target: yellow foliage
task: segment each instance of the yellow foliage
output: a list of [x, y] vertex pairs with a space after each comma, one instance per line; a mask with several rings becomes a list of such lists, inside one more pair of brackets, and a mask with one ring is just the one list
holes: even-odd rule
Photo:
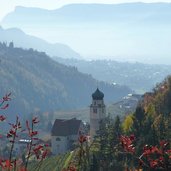
[[124, 121], [122, 125], [123, 130], [125, 133], [129, 133], [132, 129], [133, 121], [133, 115], [131, 114], [126, 116]]

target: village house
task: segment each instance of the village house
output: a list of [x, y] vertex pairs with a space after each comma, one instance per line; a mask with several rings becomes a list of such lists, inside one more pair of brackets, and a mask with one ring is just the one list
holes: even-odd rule
[[83, 129], [83, 124], [81, 120], [78, 120], [75, 118], [67, 120], [65, 119], [56, 119], [52, 128], [51, 133], [51, 144], [52, 154], [56, 154], [55, 155], [64, 153], [68, 151], [73, 149], [73, 144], [79, 141], [78, 140], [78, 139], [80, 131]]

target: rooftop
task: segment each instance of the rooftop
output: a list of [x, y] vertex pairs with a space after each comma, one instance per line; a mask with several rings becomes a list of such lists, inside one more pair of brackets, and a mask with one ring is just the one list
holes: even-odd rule
[[78, 134], [81, 122], [81, 120], [76, 120], [78, 119], [74, 118], [69, 120], [63, 119], [56, 119], [52, 128], [51, 135], [54, 136], [61, 136], [76, 135]]

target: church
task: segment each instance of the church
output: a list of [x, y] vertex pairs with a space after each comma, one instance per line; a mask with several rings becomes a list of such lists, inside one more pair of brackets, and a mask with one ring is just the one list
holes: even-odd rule
[[[68, 151], [73, 150], [72, 145], [77, 142], [78, 142], [79, 136], [79, 132], [84, 129], [84, 126], [82, 121], [75, 118], [71, 118], [73, 119], [56, 119], [52, 128], [51, 133], [51, 144], [52, 154], [58, 155], [56, 154], [62, 154]], [[96, 135], [96, 131], [99, 130], [99, 124], [101, 120], [105, 119], [106, 115], [106, 109], [103, 98], [104, 98], [104, 94], [97, 88], [95, 92], [92, 95], [92, 103], [90, 106], [90, 137], [92, 141], [95, 135]]]
[[105, 106], [103, 98], [104, 98], [104, 94], [97, 88], [95, 92], [92, 95], [92, 104], [90, 106], [90, 136], [92, 141], [95, 135], [96, 135], [96, 131], [100, 129], [99, 128], [100, 121], [106, 118], [106, 106]]

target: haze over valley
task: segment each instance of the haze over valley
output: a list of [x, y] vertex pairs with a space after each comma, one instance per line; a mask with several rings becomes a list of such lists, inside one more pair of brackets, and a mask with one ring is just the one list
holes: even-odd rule
[[157, 84], [164, 80], [167, 76], [171, 74], [171, 66], [169, 65], [164, 65], [146, 64], [135, 62], [136, 63], [124, 62], [120, 62], [112, 60], [90, 60], [90, 61], [74, 59], [54, 58], [55, 60], [68, 66], [73, 66], [77, 67], [79, 71], [85, 73], [90, 74], [95, 78], [102, 81], [108, 82], [110, 84], [117, 85], [125, 85], [131, 88], [136, 93], [142, 94], [148, 91], [152, 91], [152, 90], [156, 85]]

